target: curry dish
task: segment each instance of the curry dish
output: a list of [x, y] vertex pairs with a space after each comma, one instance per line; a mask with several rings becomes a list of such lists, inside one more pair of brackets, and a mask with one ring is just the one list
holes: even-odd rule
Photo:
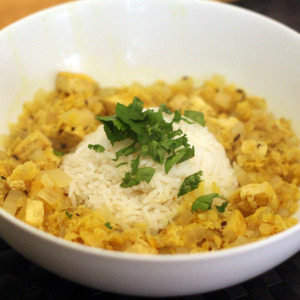
[[[3, 150], [0, 151], [0, 207], [32, 226], [56, 236], [78, 243], [110, 250], [150, 254], [173, 254], [209, 251], [232, 247], [262, 239], [280, 232], [296, 224], [298, 220], [292, 216], [298, 209], [300, 177], [300, 158], [299, 141], [292, 129], [290, 121], [282, 118], [276, 119], [267, 109], [266, 101], [259, 97], [250, 96], [244, 90], [226, 82], [222, 76], [216, 76], [199, 85], [192, 78], [186, 77], [171, 85], [161, 81], [145, 86], [135, 83], [127, 87], [102, 87], [94, 80], [87, 75], [62, 72], [57, 75], [55, 91], [49, 92], [39, 90], [32, 101], [25, 103], [17, 123], [10, 126], [10, 135], [2, 137]], [[146, 107], [157, 107], [164, 103], [171, 111], [198, 111], [204, 114], [206, 127], [223, 146], [234, 171], [238, 185], [227, 198], [227, 207], [221, 211], [214, 205], [203, 211], [191, 211], [191, 206], [195, 198], [203, 195], [203, 184], [181, 198], [177, 210], [177, 214], [164, 228], [154, 232], [148, 229], [146, 223], [137, 223], [128, 228], [120, 226], [109, 211], [102, 209], [91, 209], [84, 205], [76, 205], [69, 196], [68, 190], [72, 179], [61, 167], [64, 156], [73, 151], [84, 138], [98, 128], [99, 124], [96, 115], [109, 116], [114, 115], [117, 102], [129, 106], [135, 96], [141, 99]], [[217, 182], [211, 189], [216, 193], [222, 193]]]

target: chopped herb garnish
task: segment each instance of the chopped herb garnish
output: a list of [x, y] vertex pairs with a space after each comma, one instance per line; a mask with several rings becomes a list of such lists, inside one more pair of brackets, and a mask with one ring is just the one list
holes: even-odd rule
[[121, 162], [123, 163], [118, 163], [120, 164], [116, 165], [116, 169], [117, 168], [123, 165], [127, 165], [129, 163], [127, 162]]
[[153, 176], [155, 172], [155, 168], [147, 167], [139, 168], [140, 154], [139, 156], [131, 161], [131, 172], [127, 172], [122, 180], [121, 187], [126, 188], [126, 187], [130, 187], [138, 184], [142, 181], [147, 181], [145, 182], [149, 183]]
[[[163, 103], [156, 112], [152, 109], [144, 110], [143, 103], [139, 98], [135, 97], [132, 103], [127, 106], [117, 102], [115, 115], [106, 117], [98, 116], [96, 118], [103, 123], [105, 132], [107, 137], [113, 146], [117, 142], [127, 139], [131, 139], [133, 143], [117, 151], [115, 161], [116, 161], [122, 156], [127, 156], [136, 153], [138, 157], [132, 161], [131, 168], [131, 172], [126, 173], [121, 185], [123, 187], [130, 187], [138, 184], [142, 181], [149, 182], [154, 174], [155, 169], [147, 167], [139, 168], [139, 160], [140, 156], [150, 156], [152, 159], [160, 164], [164, 164], [165, 170], [167, 174], [173, 166], [193, 157], [195, 148], [189, 145], [186, 135], [183, 134], [181, 129], [173, 130], [173, 124], [187, 118], [181, 116], [180, 111], [175, 111], [173, 119], [169, 122], [165, 121], [162, 113], [173, 114]], [[193, 121], [203, 119], [203, 114], [193, 113], [189, 110], [186, 117], [190, 115]]]
[[105, 151], [105, 149], [102, 145], [96, 144], [90, 144], [89, 143], [88, 148], [95, 151], [96, 152], [100, 153]]
[[65, 212], [68, 218], [71, 219], [73, 215], [71, 214], [67, 211]]
[[189, 110], [187, 110], [184, 112], [184, 116], [187, 117], [192, 120], [196, 122], [202, 126], [204, 127], [205, 125], [204, 114], [201, 112]]
[[[155, 173], [155, 169], [151, 167], [139, 167], [141, 156], [148, 156], [163, 166], [167, 174], [173, 166], [193, 157], [195, 152], [194, 147], [189, 144], [187, 137], [180, 129], [174, 130], [173, 124], [178, 123], [182, 120], [190, 124], [197, 123], [204, 127], [205, 123], [203, 113], [189, 110], [185, 111], [183, 117], [180, 111], [175, 111], [172, 119], [169, 123], [163, 118], [163, 113], [172, 114], [165, 104], [161, 104], [157, 112], [152, 109], [144, 110], [142, 101], [138, 98], [134, 97], [133, 102], [127, 106], [117, 102], [115, 113], [113, 116], [96, 116], [97, 120], [103, 123], [106, 135], [112, 145], [123, 140], [128, 139], [132, 140], [132, 143], [116, 152], [115, 162], [121, 157], [136, 154], [136, 156], [131, 162], [131, 171], [126, 173], [122, 180], [121, 187], [125, 188], [137, 185], [142, 181], [149, 183]], [[199, 171], [187, 177], [186, 177], [179, 189], [178, 197], [196, 189], [201, 181], [202, 171]], [[210, 209], [214, 198], [221, 198], [227, 200], [218, 194], [214, 193], [198, 197], [192, 205], [192, 212], [204, 211]], [[88, 148], [101, 153], [105, 150], [103, 146], [89, 144]], [[224, 212], [228, 203], [227, 201], [216, 207], [219, 212]], [[104, 224], [111, 230], [111, 224], [108, 222]], [[118, 167], [128, 163], [124, 162], [116, 166]]]
[[106, 222], [104, 225], [109, 229], [113, 229], [113, 227], [112, 227], [110, 222]]
[[138, 151], [139, 149], [135, 147], [136, 142], [135, 142], [130, 145], [123, 148], [116, 152], [116, 158], [113, 160], [117, 161], [121, 156], [127, 156], [134, 153]]
[[123, 133], [128, 129], [128, 126], [120, 121], [115, 114], [112, 116], [105, 117], [97, 116], [96, 119], [100, 121], [104, 124], [104, 129], [108, 139], [109, 139], [113, 146], [115, 142], [124, 140], [126, 138]]
[[227, 200], [223, 202], [220, 206], [216, 205], [216, 208], [218, 212], [223, 213], [224, 213], [226, 208], [228, 204], [228, 201]]
[[6, 177], [2, 176], [1, 175], [1, 179], [6, 180]]
[[54, 149], [53, 152], [55, 155], [60, 156], [64, 156], [65, 154], [65, 153], [58, 151]]
[[192, 212], [197, 212], [209, 210], [212, 208], [212, 202], [214, 198], [220, 198], [226, 200], [222, 205], [216, 207], [219, 212], [224, 212], [228, 202], [226, 198], [216, 193], [210, 193], [212, 194], [208, 194], [198, 197], [194, 202], [191, 209]]
[[188, 124], [194, 124], [194, 121], [193, 121], [188, 118], [182, 117], [182, 120]]
[[165, 103], [164, 103], [160, 105], [160, 109], [161, 111], [166, 113], [167, 114], [171, 115], [172, 113], [172, 111], [167, 107]]
[[122, 180], [121, 187], [125, 188], [127, 187], [131, 187], [135, 185], [138, 185], [141, 181], [145, 181], [148, 183], [149, 183], [153, 176], [155, 172], [155, 169], [150, 167], [144, 167], [142, 168], [138, 168], [137, 172], [134, 174], [131, 172], [127, 172]]
[[195, 173], [187, 177], [186, 177], [181, 185], [177, 196], [179, 197], [191, 191], [196, 189], [201, 181], [202, 181], [201, 177], [203, 173], [202, 171], [199, 171]]

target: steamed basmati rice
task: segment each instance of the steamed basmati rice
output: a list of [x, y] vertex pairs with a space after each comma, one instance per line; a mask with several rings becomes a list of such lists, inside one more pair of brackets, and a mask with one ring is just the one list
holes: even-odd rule
[[[150, 183], [143, 182], [130, 188], [122, 188], [120, 184], [126, 172], [130, 171], [130, 162], [134, 158], [131, 155], [113, 162], [116, 152], [129, 143], [129, 141], [121, 142], [112, 146], [106, 136], [102, 125], [94, 132], [85, 137], [84, 141], [80, 143], [75, 152], [64, 156], [62, 167], [73, 179], [69, 189], [69, 195], [74, 207], [83, 204], [92, 209], [108, 209], [114, 217], [114, 221], [124, 228], [129, 228], [135, 224], [140, 223], [146, 223], [149, 229], [155, 231], [165, 228], [176, 214], [180, 200], [177, 196], [180, 185], [186, 177], [202, 169], [206, 194], [212, 192], [212, 185], [217, 183], [222, 194], [228, 196], [230, 192], [237, 188], [237, 180], [223, 147], [209, 131], [198, 124], [188, 124], [182, 121], [178, 124], [174, 124], [174, 130], [180, 127], [187, 136], [189, 143], [195, 147], [195, 156], [191, 159], [176, 165], [166, 174], [163, 166], [146, 157], [141, 158], [140, 167], [148, 166], [154, 167], [156, 171]], [[101, 144], [106, 150], [102, 153], [98, 153], [88, 148], [88, 144]], [[125, 165], [115, 167], [122, 162], [129, 162]]]

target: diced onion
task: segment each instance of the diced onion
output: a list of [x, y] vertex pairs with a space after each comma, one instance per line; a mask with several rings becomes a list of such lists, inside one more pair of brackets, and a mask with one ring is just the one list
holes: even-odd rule
[[61, 169], [59, 168], [51, 170], [50, 170], [46, 173], [49, 177], [55, 184], [57, 187], [61, 188], [69, 186], [72, 180], [72, 178]]
[[4, 210], [13, 215], [15, 215], [16, 212], [18, 207], [18, 201], [25, 197], [25, 195], [23, 192], [14, 190], [10, 190], [5, 200], [3, 207]]

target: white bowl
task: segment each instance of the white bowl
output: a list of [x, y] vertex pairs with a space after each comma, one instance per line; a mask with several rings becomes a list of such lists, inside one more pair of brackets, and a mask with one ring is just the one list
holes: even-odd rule
[[[171, 82], [184, 75], [194, 76], [200, 80], [219, 73], [251, 93], [265, 97], [275, 114], [297, 120], [299, 110], [300, 88], [300, 34], [274, 21], [254, 13], [230, 5], [207, 1], [194, 0], [88, 0], [63, 5], [43, 11], [15, 23], [0, 32], [0, 101], [1, 105], [0, 120], [1, 130], [5, 131], [7, 121], [15, 119], [20, 110], [22, 102], [31, 98], [38, 88], [53, 89], [55, 76], [58, 71], [65, 70], [85, 73], [95, 78], [102, 86], [126, 84], [135, 81], [149, 83], [159, 78]], [[249, 279], [274, 267], [300, 250], [300, 225], [262, 241], [231, 249], [202, 254], [150, 256], [112, 252], [78, 245], [46, 234], [19, 221], [0, 209], [0, 236], [28, 259], [63, 277], [94, 288], [125, 294], [149, 296], [160, 296], [183, 295], [206, 292], [230, 286]], [[294, 123], [294, 129], [300, 134], [300, 125]]]

